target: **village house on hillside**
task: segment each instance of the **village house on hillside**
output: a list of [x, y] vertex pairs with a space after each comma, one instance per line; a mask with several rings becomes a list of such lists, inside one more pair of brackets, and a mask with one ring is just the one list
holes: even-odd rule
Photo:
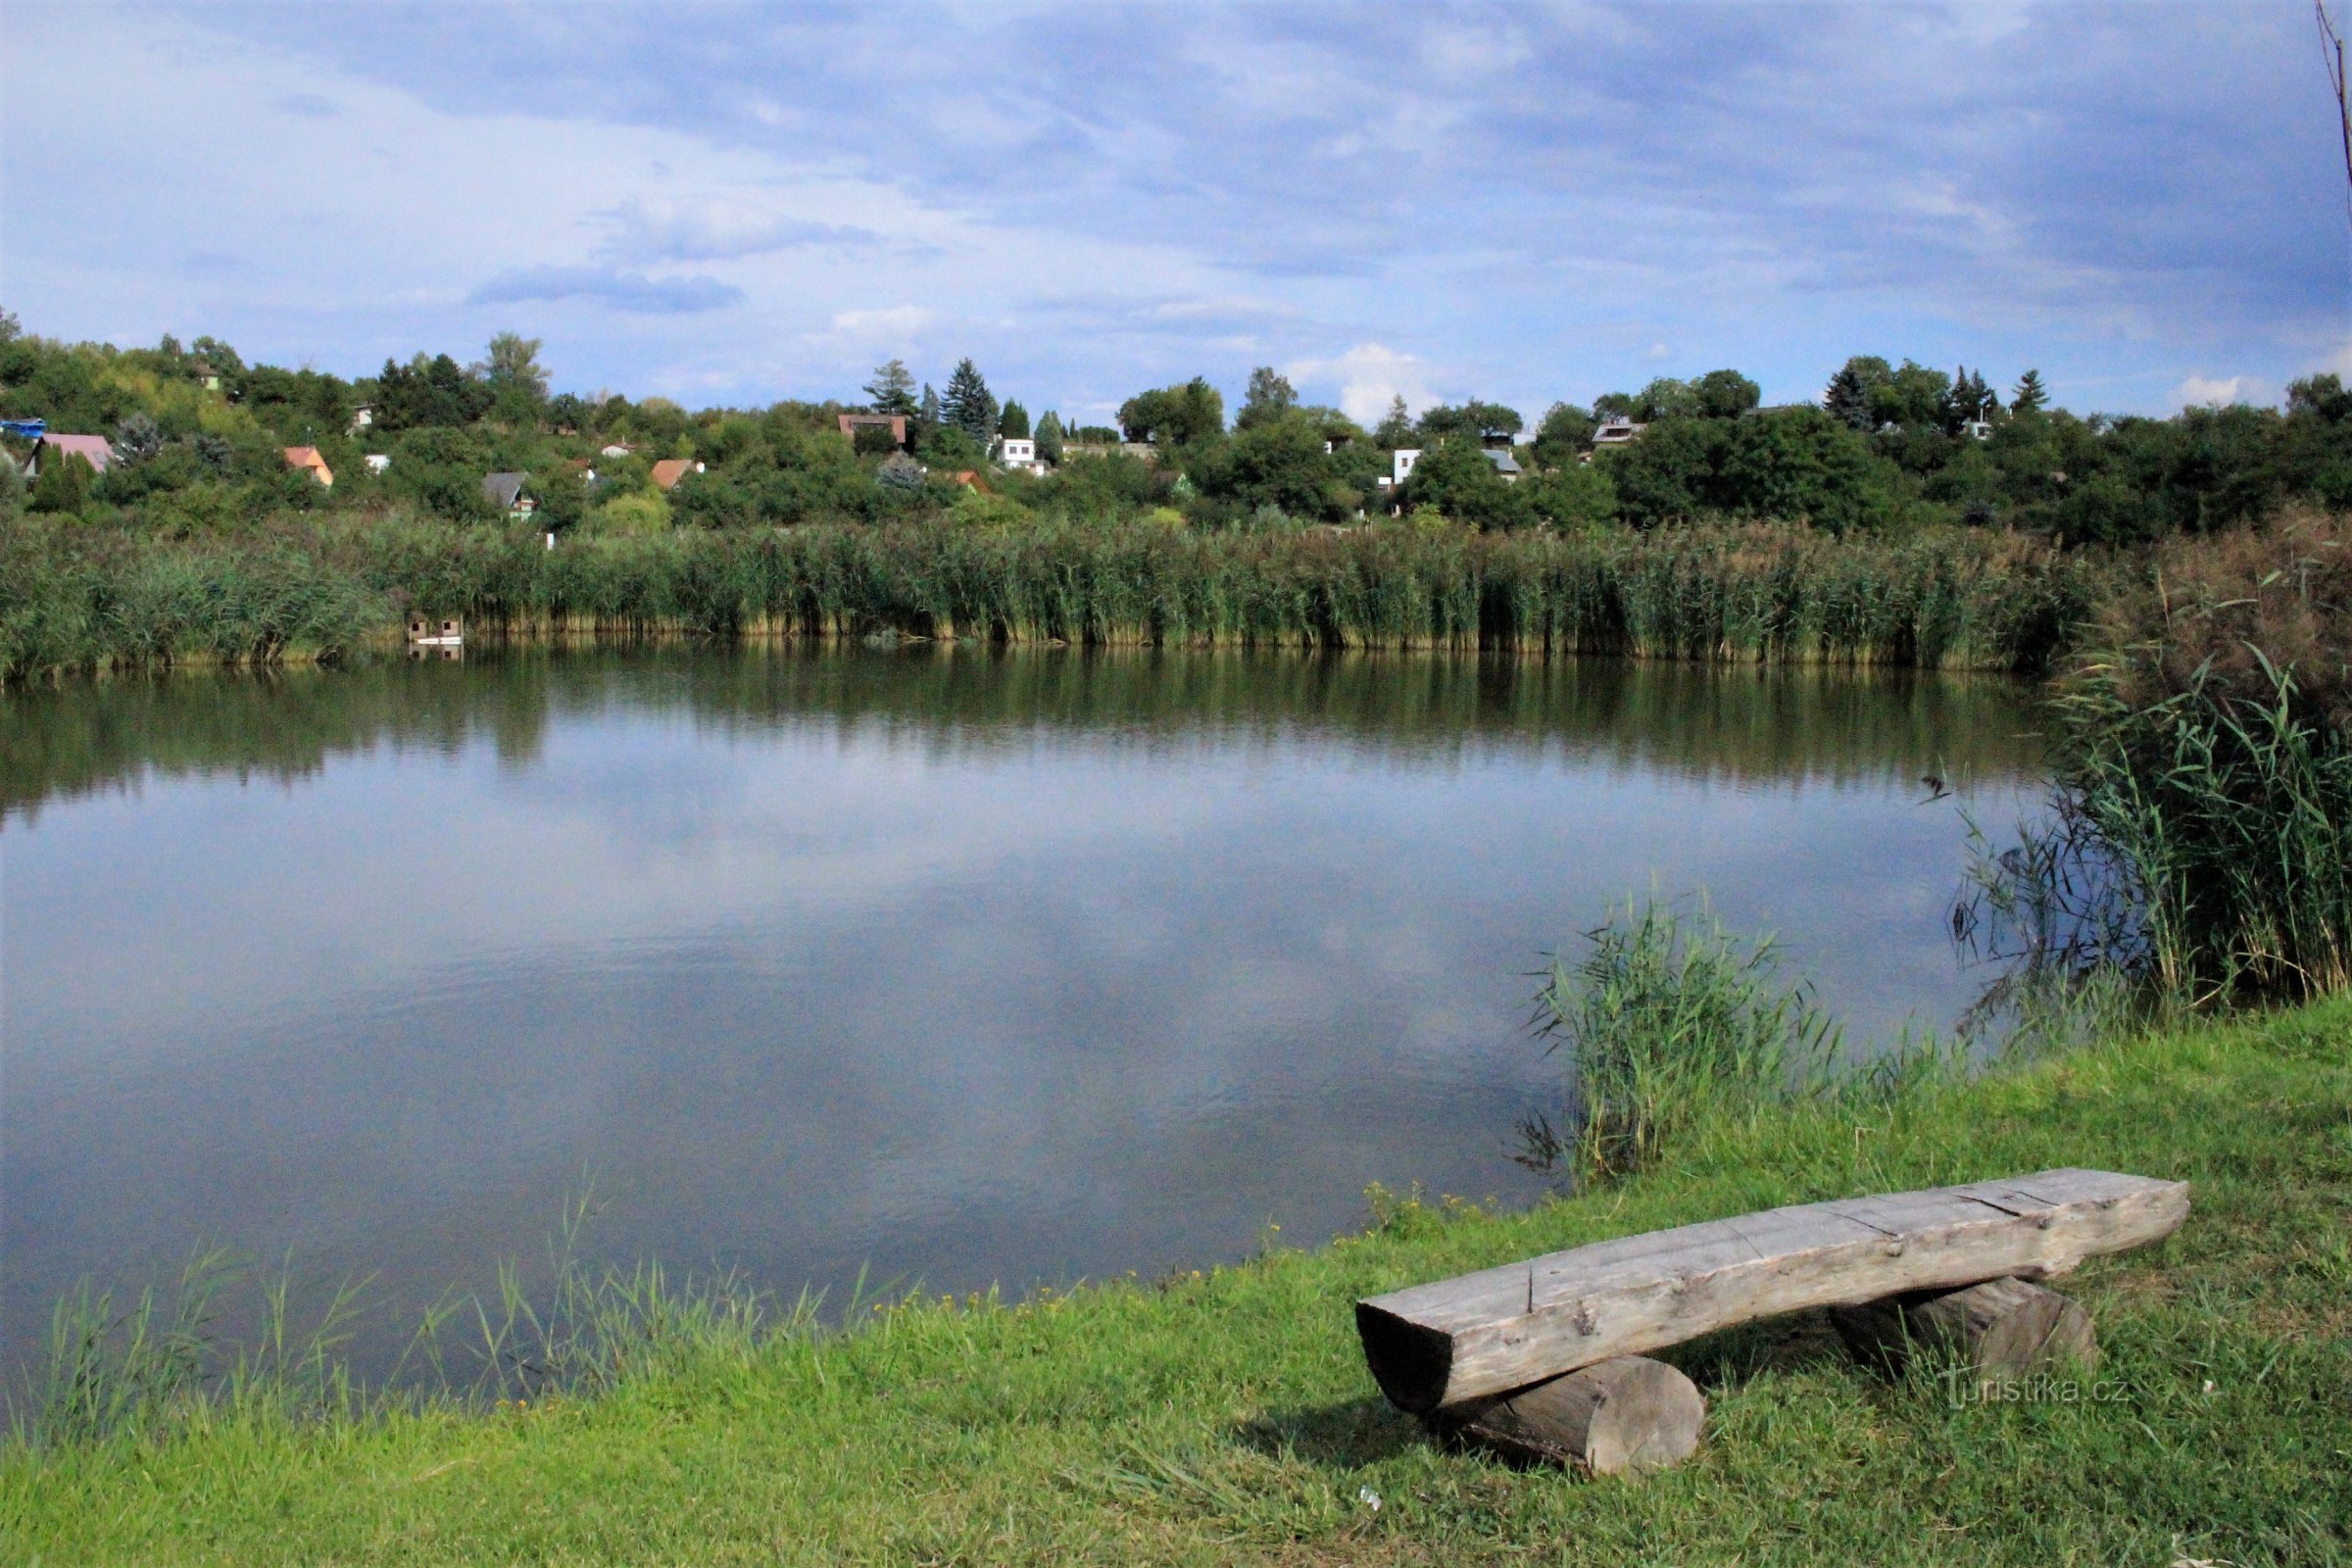
[[707, 466], [699, 461], [683, 459], [671, 459], [658, 462], [652, 466], [651, 474], [652, 482], [661, 490], [667, 491], [673, 488], [690, 473], [703, 473]]
[[503, 471], [487, 475], [481, 483], [485, 499], [512, 518], [528, 517], [536, 509], [536, 501], [525, 493], [526, 475], [519, 471]]
[[331, 488], [334, 482], [334, 474], [318, 450], [311, 445], [283, 448], [283, 458], [288, 466], [307, 472], [322, 486]]
[[[95, 435], [79, 434], [46, 433], [39, 438], [43, 451], [54, 450], [61, 455], [72, 454], [83, 458], [96, 472], [104, 473], [113, 460], [113, 449], [107, 438]], [[37, 454], [32, 471], [37, 471], [38, 460]]]
[[840, 433], [854, 444], [859, 431], [865, 429], [887, 429], [894, 447], [904, 451], [907, 446], [906, 428], [907, 420], [906, 416], [865, 413], [843, 413], [836, 417]]

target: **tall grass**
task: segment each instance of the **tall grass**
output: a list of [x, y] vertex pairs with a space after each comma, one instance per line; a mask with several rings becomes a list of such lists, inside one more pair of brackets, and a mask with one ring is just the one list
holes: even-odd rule
[[537, 533], [386, 517], [288, 520], [237, 536], [180, 541], [27, 521], [0, 529], [0, 673], [337, 655], [389, 634], [402, 608], [465, 615], [475, 631], [515, 635], [849, 636], [885, 630], [912, 636], [1111, 645], [1476, 650], [2036, 669], [2058, 654], [2098, 594], [2099, 568], [2004, 536], [1960, 530], [1886, 541], [1838, 541], [1797, 525], [1730, 525], [1579, 535], [1483, 535], [1376, 526], [1352, 531], [1195, 532], [1152, 525], [1052, 522], [1019, 531], [976, 530], [942, 521], [565, 540], [551, 552]]
[[[8, 1399], [8, 1443], [33, 1449], [162, 1439], [229, 1416], [266, 1415], [295, 1422], [354, 1422], [423, 1407], [481, 1408], [503, 1401], [591, 1396], [719, 1359], [740, 1361], [768, 1343], [816, 1331], [824, 1301], [808, 1292], [782, 1307], [733, 1275], [676, 1279], [656, 1262], [594, 1268], [579, 1257], [577, 1245], [591, 1209], [585, 1195], [568, 1206], [551, 1249], [548, 1276], [535, 1287], [514, 1261], [502, 1262], [491, 1294], [452, 1291], [429, 1308], [387, 1372], [371, 1386], [355, 1374], [348, 1353], [364, 1306], [365, 1281], [341, 1285], [314, 1312], [298, 1313], [289, 1277], [252, 1271], [220, 1249], [199, 1251], [166, 1292], [150, 1287], [125, 1303], [86, 1283], [55, 1307], [47, 1358]], [[863, 1281], [848, 1304], [855, 1313]]]
[[2135, 976], [2160, 996], [2190, 1005], [2226, 999], [2309, 998], [2352, 984], [2352, 540], [2342, 518], [2303, 516], [2264, 530], [2177, 545], [2158, 557], [2145, 587], [2113, 607], [2103, 628], [2107, 649], [2077, 672], [2058, 697], [2061, 742], [2051, 812], [2014, 847], [1983, 866], [1977, 906], [2012, 930], [2030, 962], [2082, 972], [2102, 967]]
[[1573, 965], [1556, 959], [1538, 997], [1537, 1029], [1549, 1048], [1571, 1055], [1576, 1099], [1562, 1124], [1540, 1112], [1522, 1125], [1523, 1163], [1583, 1178], [1624, 1174], [1651, 1165], [1676, 1135], [1712, 1113], [1752, 1113], [1826, 1087], [1841, 1035], [1807, 984], [1781, 981], [1778, 947], [1770, 936], [1735, 939], [1709, 909], [1686, 907], [1654, 898], [1612, 910], [1604, 923], [1585, 933], [1586, 954]]

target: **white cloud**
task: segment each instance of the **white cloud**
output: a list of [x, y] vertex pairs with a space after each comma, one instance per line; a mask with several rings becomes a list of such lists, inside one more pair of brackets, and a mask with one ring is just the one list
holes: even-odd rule
[[935, 313], [924, 307], [907, 304], [888, 308], [855, 309], [836, 314], [831, 320], [834, 332], [859, 337], [884, 338], [909, 335], [920, 331], [935, 319]]
[[1671, 351], [1664, 342], [1652, 344], [1644, 353], [1644, 359], [1653, 363], [1665, 361], [1671, 357]]
[[1374, 341], [1357, 345], [1332, 360], [1296, 362], [1285, 372], [1296, 382], [1338, 385], [1340, 410], [1360, 423], [1373, 424], [1386, 415], [1393, 399], [1401, 396], [1411, 412], [1417, 413], [1442, 401], [1431, 385], [1430, 368], [1412, 354], [1400, 353]]
[[2257, 383], [2253, 377], [2242, 375], [2220, 378], [2190, 375], [2173, 388], [2170, 398], [2179, 407], [2225, 407], [2236, 403], [2256, 401]]

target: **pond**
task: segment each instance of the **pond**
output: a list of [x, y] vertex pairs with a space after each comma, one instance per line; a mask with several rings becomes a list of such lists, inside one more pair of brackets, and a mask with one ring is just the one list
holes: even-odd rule
[[170, 1274], [203, 1242], [288, 1269], [306, 1292], [366, 1275], [383, 1344], [448, 1286], [483, 1287], [500, 1259], [542, 1260], [567, 1200], [590, 1188], [589, 1256], [730, 1271], [780, 1293], [867, 1282], [1007, 1291], [1207, 1264], [1361, 1226], [1368, 1182], [1523, 1203], [1544, 1186], [1509, 1158], [1519, 1118], [1558, 1100], [1562, 1070], [1528, 1034], [1533, 970], [1630, 893], [1706, 894], [1734, 928], [1773, 927], [1857, 1036], [1950, 1025], [1984, 980], [1952, 948], [1947, 915], [1968, 856], [1963, 808], [2002, 824], [2038, 765], [2031, 690], [2006, 681], [1627, 663], [983, 649], [559, 652], [25, 689], [0, 697], [0, 1360], [38, 1352], [54, 1301], [82, 1278], [131, 1287]]

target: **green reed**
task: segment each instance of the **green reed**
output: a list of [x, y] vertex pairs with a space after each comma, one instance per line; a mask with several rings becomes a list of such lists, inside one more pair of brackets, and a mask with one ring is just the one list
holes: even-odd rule
[[1479, 535], [1378, 525], [1349, 531], [1198, 532], [1150, 524], [1045, 523], [1017, 531], [972, 530], [943, 521], [560, 540], [552, 551], [535, 531], [457, 526], [391, 515], [356, 521], [298, 519], [231, 536], [181, 541], [26, 521], [0, 531], [0, 673], [337, 657], [390, 636], [403, 608], [466, 616], [472, 630], [507, 635], [852, 636], [864, 633], [1102, 645], [1463, 650], [2034, 669], [2057, 656], [2097, 593], [2098, 568], [1996, 535], [1957, 531], [1886, 542], [1838, 541], [1798, 526], [1730, 525], [1637, 533]]
[[1842, 1035], [1806, 984], [1781, 981], [1777, 944], [1768, 936], [1736, 940], [1706, 907], [1684, 908], [1654, 898], [1611, 910], [1605, 923], [1585, 933], [1586, 954], [1572, 965], [1556, 958], [1538, 997], [1537, 1030], [1551, 1050], [1565, 1050], [1573, 1060], [1575, 1101], [1563, 1123], [1540, 1113], [1523, 1123], [1521, 1161], [1538, 1169], [1590, 1178], [1623, 1174], [1650, 1166], [1673, 1138], [1712, 1114], [1743, 1116], [1828, 1087]]

